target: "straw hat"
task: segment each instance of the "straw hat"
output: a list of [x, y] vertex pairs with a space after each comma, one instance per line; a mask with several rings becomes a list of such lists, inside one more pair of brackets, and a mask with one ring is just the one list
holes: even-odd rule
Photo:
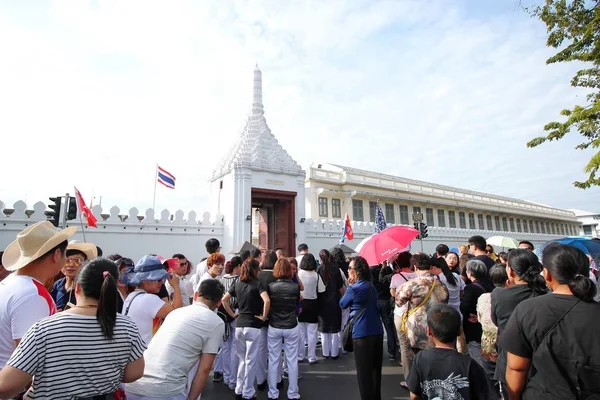
[[89, 243], [84, 243], [74, 240], [70, 241], [67, 250], [74, 250], [82, 252], [86, 255], [86, 260], [89, 260], [98, 257], [97, 249], [96, 245]]
[[77, 227], [70, 227], [63, 230], [56, 229], [49, 221], [41, 221], [25, 229], [18, 234], [16, 240], [11, 243], [5, 250], [2, 259], [2, 264], [6, 270], [11, 271], [19, 270], [44, 255], [54, 247], [65, 241], [77, 231]]

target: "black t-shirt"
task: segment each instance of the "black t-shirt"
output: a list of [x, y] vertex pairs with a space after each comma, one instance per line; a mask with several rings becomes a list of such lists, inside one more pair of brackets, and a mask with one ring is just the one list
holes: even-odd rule
[[441, 399], [446, 400], [495, 400], [500, 397], [481, 367], [467, 355], [460, 354], [455, 349], [432, 348], [419, 351], [416, 356], [406, 381], [410, 392], [425, 400]]
[[[258, 278], [264, 288], [268, 291], [268, 288], [270, 284], [276, 281], [275, 277], [273, 275], [273, 270], [265, 269], [266, 270], [261, 270], [259, 273]], [[266, 318], [268, 319], [263, 322], [262, 327], [268, 327], [269, 325], [269, 318]], [[269, 312], [269, 317], [271, 313], [272, 312]]]
[[[472, 258], [473, 260], [477, 260], [481, 261], [486, 265], [488, 273], [484, 279], [481, 279], [480, 284], [487, 290], [485, 291], [491, 292], [495, 287], [489, 275], [489, 272], [496, 263], [493, 259], [486, 255], [480, 255]], [[466, 268], [464, 268], [461, 274], [462, 276], [467, 277], [466, 272]], [[466, 279], [466, 283], [470, 283], [470, 280]]]
[[157, 294], [158, 297], [162, 299], [166, 297], [167, 298], [169, 298], [169, 294], [165, 285], [166, 284], [162, 284], [160, 289], [158, 293]]
[[393, 275], [393, 271], [387, 266], [385, 270], [380, 266], [376, 266], [378, 267], [371, 268], [372, 282], [377, 291], [378, 299], [379, 300], [389, 301], [391, 296], [389, 287], [389, 283], [385, 284], [381, 278], [384, 276], [390, 275], [390, 271]]
[[478, 300], [481, 295], [486, 292], [485, 288], [483, 287], [483, 283], [475, 282], [477, 283], [470, 283], [465, 286], [463, 297], [460, 304], [460, 308], [463, 318], [463, 328], [466, 340], [468, 342], [474, 341], [480, 343], [482, 334], [482, 327], [480, 322], [473, 323], [468, 320], [471, 314], [477, 315], [477, 311], [476, 309]]
[[263, 308], [263, 302], [260, 294], [266, 291], [265, 288], [259, 280], [253, 280], [249, 282], [238, 281], [230, 287], [229, 292], [230, 295], [237, 298], [239, 315], [237, 319], [237, 327], [248, 327], [261, 329], [263, 322], [255, 317], [262, 314]]
[[[600, 341], [598, 337], [600, 330], [600, 304], [579, 302], [577, 297], [568, 295], [548, 294], [523, 301], [514, 310], [503, 332], [499, 337], [499, 345], [507, 352], [532, 360], [529, 379], [523, 391], [522, 399], [575, 399], [573, 388], [577, 385], [588, 388], [593, 385], [600, 391]], [[575, 306], [554, 329], [550, 330], [561, 317], [574, 305]], [[586, 365], [590, 368], [586, 370], [586, 375], [582, 375], [580, 368]], [[546, 339], [542, 340], [547, 333]]]

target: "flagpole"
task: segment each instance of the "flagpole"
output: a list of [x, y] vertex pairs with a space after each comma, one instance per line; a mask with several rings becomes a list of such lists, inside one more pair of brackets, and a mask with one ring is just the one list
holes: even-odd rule
[[155, 213], [156, 190], [157, 188], [157, 182], [158, 168], [158, 164], [155, 165], [154, 184], [153, 202], [153, 206], [152, 208]]
[[87, 242], [85, 234], [85, 228], [83, 223], [82, 214], [81, 209], [82, 211], [82, 207], [79, 203], [79, 198], [80, 192], [76, 189], [78, 188], [74, 187], [75, 191], [75, 197], [77, 206], [77, 210], [79, 214], [79, 216], [81, 227], [84, 242], [88, 243]]
[[79, 217], [81, 225], [83, 238], [85, 243], [87, 243], [86, 237], [85, 235], [85, 231], [84, 224], [82, 218], [82, 214], [83, 213], [79, 212]]

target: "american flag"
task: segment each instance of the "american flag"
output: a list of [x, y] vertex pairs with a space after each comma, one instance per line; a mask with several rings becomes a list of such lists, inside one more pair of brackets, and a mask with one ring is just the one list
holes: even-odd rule
[[383, 212], [378, 202], [376, 207], [375, 228], [375, 232], [378, 233], [386, 229], [388, 227], [387, 226]]

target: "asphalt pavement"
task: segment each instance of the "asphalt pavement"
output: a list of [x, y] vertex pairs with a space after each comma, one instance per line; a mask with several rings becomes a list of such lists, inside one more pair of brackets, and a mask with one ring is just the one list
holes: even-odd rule
[[[356, 376], [354, 358], [352, 353], [344, 354], [340, 353], [340, 357], [336, 360], [325, 359], [319, 356], [319, 363], [311, 366], [306, 363], [299, 364], [299, 371], [302, 377], [299, 381], [300, 394], [303, 400], [319, 400], [323, 399], [332, 400], [342, 399], [347, 400], [360, 400]], [[382, 400], [402, 400], [409, 399], [409, 392], [399, 385], [402, 379], [402, 370], [397, 361], [393, 362], [388, 361], [387, 352], [382, 349], [384, 353], [382, 375]], [[230, 390], [221, 382], [212, 382], [212, 376], [202, 396], [202, 400], [225, 399], [235, 399], [234, 392]], [[280, 399], [287, 400], [287, 380], [280, 392]], [[267, 399], [267, 391], [258, 391], [256, 397], [260, 400]], [[321, 349], [317, 349], [318, 356]]]

